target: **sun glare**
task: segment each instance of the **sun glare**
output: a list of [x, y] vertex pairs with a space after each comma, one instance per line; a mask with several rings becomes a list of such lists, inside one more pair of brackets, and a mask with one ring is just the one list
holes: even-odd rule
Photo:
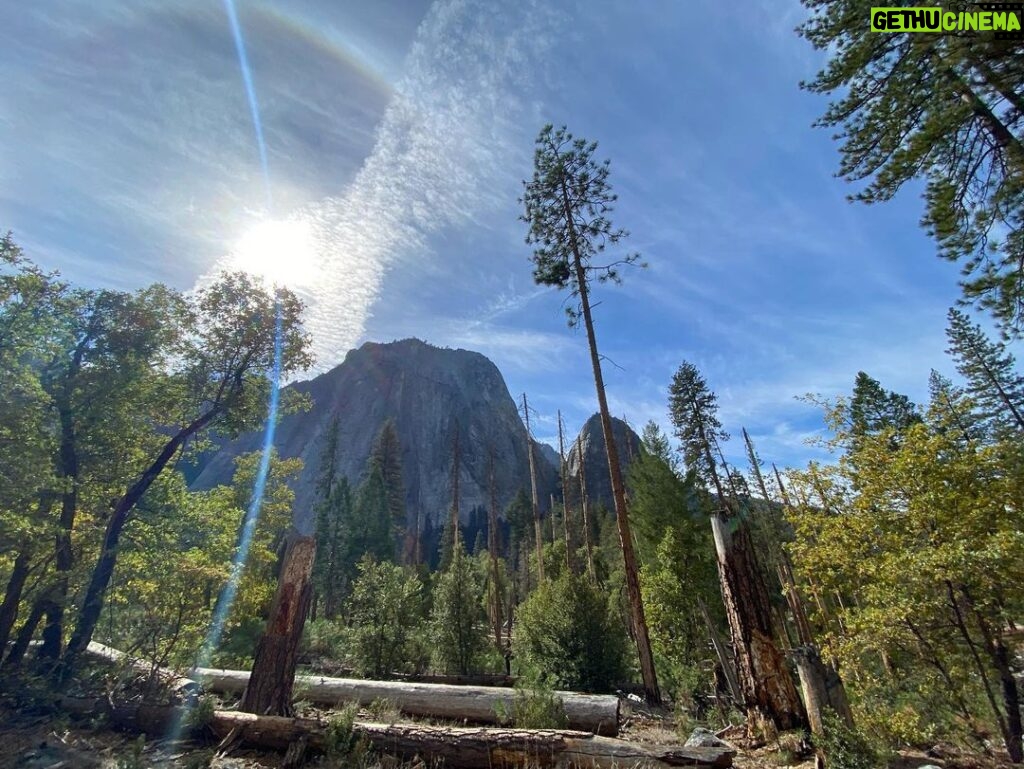
[[231, 264], [233, 268], [263, 279], [269, 284], [293, 287], [309, 286], [315, 279], [317, 260], [317, 249], [312, 227], [308, 221], [297, 219], [284, 220], [268, 220], [255, 225], [241, 237], [231, 255]]

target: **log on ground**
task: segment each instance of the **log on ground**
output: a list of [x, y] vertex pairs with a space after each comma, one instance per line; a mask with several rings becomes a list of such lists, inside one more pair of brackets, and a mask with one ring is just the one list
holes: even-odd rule
[[[407, 715], [485, 724], [499, 724], [502, 720], [499, 714], [513, 713], [514, 690], [494, 687], [445, 685], [410, 682], [390, 682], [308, 676], [295, 676], [295, 696], [313, 703], [333, 706], [342, 702], [356, 702], [364, 707], [382, 699], [392, 702], [399, 711]], [[569, 728], [611, 737], [618, 735], [619, 719], [619, 700], [615, 696], [556, 692], [565, 709]], [[250, 675], [245, 671], [222, 670], [199, 668], [191, 672], [209, 690], [220, 693], [242, 693]]]
[[161, 667], [154, 668], [151, 664], [142, 659], [131, 657], [118, 649], [93, 641], [87, 645], [84, 656], [95, 661], [106, 662], [116, 665], [126, 665], [136, 673], [159, 681], [171, 693], [183, 698], [195, 695], [199, 692], [200, 684], [189, 678], [181, 676], [172, 670]]
[[[558, 769], [667, 769], [671, 767], [701, 767], [723, 769], [732, 766], [733, 751], [723, 748], [689, 748], [681, 746], [640, 745], [579, 731], [427, 726], [412, 724], [390, 724], [355, 722], [352, 736], [365, 740], [377, 751], [408, 760], [419, 757], [428, 764], [440, 763], [454, 769], [517, 767], [525, 766]], [[228, 711], [215, 711], [205, 727], [221, 738], [228, 736], [255, 747], [283, 749], [304, 738], [313, 749], [325, 750], [328, 725], [322, 721]], [[161, 735], [181, 709], [149, 707], [132, 712], [130, 708], [115, 708], [114, 721], [126, 728]]]

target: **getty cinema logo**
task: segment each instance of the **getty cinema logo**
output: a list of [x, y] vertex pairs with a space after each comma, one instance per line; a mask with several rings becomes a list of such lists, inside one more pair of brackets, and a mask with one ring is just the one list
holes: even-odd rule
[[963, 3], [953, 7], [872, 7], [871, 12], [871, 31], [876, 32], [910, 32], [933, 33], [984, 32], [992, 33], [995, 39], [1023, 39], [1022, 26], [1024, 19], [1024, 2], [981, 2], [977, 3]]

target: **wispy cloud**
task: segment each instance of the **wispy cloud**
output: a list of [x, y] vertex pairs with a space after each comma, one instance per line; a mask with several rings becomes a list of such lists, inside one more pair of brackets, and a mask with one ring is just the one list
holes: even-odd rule
[[[464, 227], [507, 202], [503, 193], [508, 161], [520, 155], [517, 120], [526, 108], [521, 95], [531, 63], [551, 44], [555, 15], [537, 1], [500, 10], [477, 0], [443, 0], [435, 4], [423, 22], [407, 59], [403, 76], [377, 130], [374, 147], [344, 194], [309, 206], [294, 214], [312, 225], [318, 253], [316, 273], [305, 281], [296, 279], [291, 284], [309, 303], [307, 326], [311, 332], [319, 370], [335, 365], [361, 336], [388, 269], [405, 261], [430, 258], [429, 237], [448, 228]], [[490, 345], [501, 344], [512, 354], [524, 349], [515, 335], [489, 336]], [[492, 316], [529, 297], [507, 296], [490, 309]], [[475, 339], [467, 330], [462, 336], [467, 343]]]

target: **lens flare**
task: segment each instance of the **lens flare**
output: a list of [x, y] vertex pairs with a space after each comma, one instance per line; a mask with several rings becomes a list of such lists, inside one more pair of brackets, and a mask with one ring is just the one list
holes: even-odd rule
[[[246, 563], [259, 516], [272, 456], [279, 401], [282, 358], [283, 319], [279, 297], [275, 295], [274, 359], [270, 380], [270, 395], [260, 464], [257, 472], [250, 504], [247, 509], [228, 581], [219, 596], [209, 630], [197, 660], [197, 667], [207, 666], [220, 641], [237, 592], [240, 579]], [[233, 36], [254, 129], [263, 177], [267, 211], [272, 212], [273, 204], [266, 148], [258, 104], [243, 37], [233, 0], [223, 0]], [[274, 264], [281, 264], [280, 256], [265, 249], [256, 248], [254, 239], [248, 248], [251, 272], [273, 281]], [[180, 739], [194, 702], [188, 702], [169, 729], [168, 739], [171, 745]], [[271, 232], [280, 232], [283, 223], [266, 222]], [[239, 247], [244, 247], [247, 241], [244, 237]], [[246, 251], [242, 248], [243, 258]]]

